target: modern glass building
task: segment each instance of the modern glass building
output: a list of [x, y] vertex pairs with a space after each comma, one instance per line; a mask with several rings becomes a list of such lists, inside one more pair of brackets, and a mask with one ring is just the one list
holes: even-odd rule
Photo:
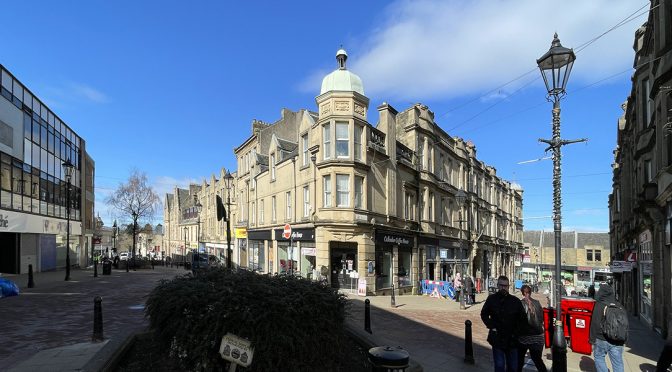
[[[94, 162], [85, 149], [85, 141], [79, 136], [38, 98], [6, 69], [0, 64], [0, 84], [1, 88], [0, 109], [0, 273], [20, 274], [28, 272], [28, 265], [33, 264], [33, 271], [45, 271], [65, 268], [67, 220], [67, 201], [70, 200], [70, 257], [72, 266], [85, 266], [90, 258], [91, 239], [94, 227], [93, 220], [94, 197], [93, 188]], [[75, 166], [69, 187], [62, 166], [68, 160]]]

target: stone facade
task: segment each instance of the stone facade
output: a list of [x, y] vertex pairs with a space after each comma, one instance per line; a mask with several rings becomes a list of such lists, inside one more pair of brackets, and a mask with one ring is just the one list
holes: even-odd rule
[[[231, 197], [236, 212], [231, 227], [236, 230], [234, 260], [236, 265], [265, 273], [291, 273], [315, 280], [325, 280], [335, 287], [356, 289], [360, 287], [368, 293], [390, 293], [394, 285], [402, 293], [418, 293], [420, 280], [449, 280], [458, 271], [467, 272], [478, 280], [503, 274], [513, 277], [515, 255], [522, 255], [522, 188], [498, 177], [495, 169], [478, 160], [474, 144], [449, 135], [439, 127], [427, 105], [417, 104], [400, 113], [385, 102], [378, 107], [379, 119], [375, 126], [368, 121], [369, 100], [358, 77], [345, 69], [345, 51], [339, 51], [339, 69], [326, 77], [316, 101], [316, 111], [283, 109], [279, 120], [268, 124], [254, 119], [250, 136], [234, 150], [238, 166]], [[179, 229], [194, 224], [194, 219], [178, 215], [177, 210], [188, 210], [195, 194], [204, 206], [201, 216], [212, 216], [214, 212], [208, 208], [205, 199], [213, 199], [211, 185], [219, 181], [213, 179], [191, 190], [178, 190], [167, 196], [164, 225], [171, 234], [179, 234]], [[205, 217], [205, 231], [216, 239], [220, 239], [211, 217]], [[456, 205], [455, 196], [459, 189], [466, 193], [467, 200], [461, 209]], [[180, 248], [181, 242], [168, 239], [174, 250]], [[289, 239], [283, 236], [286, 224], [292, 230]], [[348, 85], [350, 90], [334, 90]]]
[[672, 214], [672, 83], [672, 0], [653, 0], [648, 21], [636, 32], [634, 44], [635, 56], [631, 93], [623, 105], [624, 112], [617, 124], [617, 145], [614, 151], [613, 176], [613, 191], [609, 198], [612, 263], [620, 267], [624, 261], [627, 266], [615, 275], [619, 300], [646, 324], [666, 336], [672, 309], [672, 271], [670, 249], [670, 228]]

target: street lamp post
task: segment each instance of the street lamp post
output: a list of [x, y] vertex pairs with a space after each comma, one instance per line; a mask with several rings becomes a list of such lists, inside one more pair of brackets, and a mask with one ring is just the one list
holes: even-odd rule
[[71, 178], [73, 174], [74, 170], [74, 166], [68, 158], [62, 165], [63, 169], [66, 179], [67, 184], [66, 199], [66, 220], [67, 224], [66, 231], [66, 272], [65, 281], [70, 281], [70, 248], [69, 244], [70, 234], [70, 210]]
[[200, 258], [200, 214], [202, 210], [203, 206], [202, 205], [195, 195], [194, 197], [196, 210], [197, 212], [197, 245], [195, 261], [197, 265], [196, 269], [200, 268], [200, 263], [201, 265]]
[[[456, 203], [460, 209], [459, 215], [460, 219], [460, 257], [460, 261], [462, 277], [463, 283], [466, 279], [466, 276], [464, 272], [464, 260], [463, 237], [462, 233], [463, 227], [463, 216], [462, 209], [467, 197], [463, 190], [458, 190], [455, 196]], [[460, 310], [465, 310], [466, 309], [464, 284], [462, 288], [459, 295], [460, 299]]]
[[554, 301], [555, 315], [554, 334], [552, 346], [553, 372], [567, 371], [567, 347], [561, 317], [561, 245], [561, 147], [568, 144], [587, 141], [586, 139], [572, 140], [563, 140], [560, 136], [560, 100], [566, 93], [565, 88], [574, 62], [576, 58], [573, 50], [562, 46], [556, 32], [549, 51], [536, 61], [545, 83], [548, 94], [547, 99], [553, 103], [552, 139], [539, 139], [539, 141], [548, 144], [546, 151], [553, 150], [553, 213], [555, 240], [555, 291]]
[[233, 177], [228, 170], [224, 178], [225, 180], [225, 184], [227, 191], [227, 216], [226, 220], [227, 236], [227, 268], [232, 268], [232, 261], [231, 254], [232, 256], [231, 241], [231, 233], [230, 226], [231, 212], [230, 195], [230, 191], [233, 186]]
[[[113, 223], [112, 229], [113, 235], [113, 250], [114, 254], [117, 254], [116, 245], [116, 240], [117, 232], [118, 228], [116, 218]], [[118, 270], [118, 265], [116, 267]]]

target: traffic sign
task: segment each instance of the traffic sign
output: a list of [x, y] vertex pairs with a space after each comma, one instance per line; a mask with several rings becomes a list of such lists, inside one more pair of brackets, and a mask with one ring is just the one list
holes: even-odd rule
[[290, 239], [292, 233], [292, 229], [290, 224], [285, 224], [284, 227], [283, 234], [282, 236], [286, 239]]

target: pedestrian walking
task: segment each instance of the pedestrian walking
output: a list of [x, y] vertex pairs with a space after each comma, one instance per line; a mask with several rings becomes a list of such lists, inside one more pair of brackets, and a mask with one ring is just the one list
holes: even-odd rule
[[533, 361], [538, 371], [548, 372], [542, 357], [545, 340], [544, 341], [543, 311], [540, 302], [531, 297], [532, 287], [526, 284], [521, 287], [521, 292], [523, 296], [521, 301], [526, 314], [526, 323], [520, 331], [519, 337], [518, 358], [518, 372], [522, 371], [524, 366], [525, 356], [528, 350]]
[[589, 340], [593, 347], [593, 354], [595, 366], [597, 372], [608, 372], [606, 361], [606, 356], [608, 353], [612, 366], [612, 372], [624, 372], [623, 355], [623, 346], [627, 340], [628, 326], [628, 320], [627, 313], [622, 306], [616, 301], [613, 289], [609, 284], [603, 283], [596, 294], [596, 301], [591, 320]]
[[489, 330], [487, 341], [492, 346], [495, 372], [518, 372], [518, 355], [517, 357], [519, 331], [525, 326], [526, 320], [526, 313], [520, 300], [509, 294], [509, 279], [505, 276], [500, 276], [497, 281], [497, 292], [489, 296], [483, 306], [481, 313], [481, 318], [483, 322]]
[[474, 289], [474, 284], [472, 279], [470, 276], [466, 276], [464, 280], [464, 288], [465, 302], [468, 304], [473, 304], [473, 300], [472, 293]]
[[458, 303], [460, 300], [460, 296], [463, 296], [461, 273], [457, 272], [455, 278], [453, 282], [453, 287], [457, 296], [456, 294], [455, 299]]

